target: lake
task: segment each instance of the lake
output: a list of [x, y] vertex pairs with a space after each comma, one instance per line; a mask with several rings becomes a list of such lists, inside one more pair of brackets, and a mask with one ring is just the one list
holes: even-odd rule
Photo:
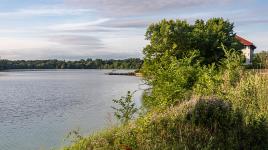
[[[6, 72], [0, 72], [0, 150], [40, 150], [58, 148], [66, 144], [65, 137], [70, 131], [79, 129], [82, 135], [86, 135], [94, 132], [109, 126], [113, 113], [111, 107], [113, 104], [112, 100], [120, 97], [126, 95], [127, 91], [140, 90], [142, 82], [140, 78], [129, 76], [114, 76], [104, 75], [111, 70], [26, 70], [14, 70]], [[143, 91], [137, 91], [134, 97], [135, 102], [140, 106], [140, 98]]]

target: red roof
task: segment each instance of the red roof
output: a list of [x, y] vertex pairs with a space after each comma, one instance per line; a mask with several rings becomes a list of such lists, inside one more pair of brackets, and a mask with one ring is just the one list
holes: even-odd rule
[[255, 48], [257, 47], [251, 42], [237, 35], [234, 37], [239, 41], [245, 46], [253, 46]]

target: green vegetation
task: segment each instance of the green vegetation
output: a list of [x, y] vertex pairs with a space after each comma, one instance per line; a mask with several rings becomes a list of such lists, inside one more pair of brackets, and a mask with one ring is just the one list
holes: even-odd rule
[[8, 60], [0, 60], [0, 70], [9, 69], [139, 69], [141, 66], [143, 62], [141, 59], [137, 58], [129, 58], [131, 59], [117, 60], [112, 60], [114, 59], [108, 60], [97, 59], [95, 60], [89, 59], [77, 61], [73, 61], [55, 60], [31, 60], [27, 61], [23, 60], [12, 61]]
[[263, 52], [256, 53], [254, 56], [252, 68], [261, 69], [268, 68], [268, 51], [261, 51]]
[[[150, 89], [146, 90], [143, 97], [144, 106], [147, 112], [142, 114], [136, 119], [120, 125], [105, 130], [87, 137], [77, 139], [72, 146], [64, 148], [64, 150], [113, 149], [131, 150], [136, 149], [144, 150], [157, 149], [256, 149], [268, 149], [268, 77], [260, 74], [249, 72], [243, 66], [243, 58], [234, 41], [233, 24], [220, 18], [207, 20], [207, 23], [199, 19], [193, 26], [184, 21], [168, 21], [164, 20], [149, 27], [146, 35], [150, 43], [144, 50], [145, 57], [142, 70], [146, 83], [150, 85]], [[194, 44], [196, 39], [200, 44]]]
[[165, 149], [263, 149], [267, 148], [267, 136], [268, 134], [266, 124], [262, 119], [252, 124], [247, 124], [244, 120], [242, 113], [238, 111], [236, 113], [230, 104], [224, 102], [219, 100], [201, 100], [197, 101], [193, 100], [182, 104], [180, 106], [170, 107], [165, 110], [156, 110], [149, 112], [143, 117], [141, 117], [134, 122], [127, 125], [109, 129], [104, 131], [79, 140], [73, 145], [64, 150], [77, 150], [98, 149], [113, 150], [120, 149], [124, 150], [137, 149], [145, 150], [154, 149], [160, 150]]
[[162, 20], [161, 22], [153, 24], [149, 26], [145, 35], [147, 40], [150, 40], [150, 44], [143, 50], [145, 57], [145, 59], [150, 66], [150, 61], [157, 61], [164, 62], [160, 60], [163, 55], [173, 56], [178, 59], [182, 58], [186, 56], [194, 50], [198, 51], [199, 55], [198, 56], [200, 63], [205, 64], [210, 64], [214, 63], [218, 64], [220, 60], [224, 57], [224, 52], [221, 46], [222, 44], [229, 49], [233, 48], [238, 51], [242, 50], [242, 46], [236, 39], [233, 30], [234, 25], [228, 21], [221, 18], [214, 18], [210, 19], [206, 22], [202, 20], [196, 20], [194, 24], [192, 25], [185, 21], [179, 20]]
[[132, 119], [133, 119], [134, 114], [139, 110], [135, 107], [135, 104], [132, 99], [133, 95], [129, 90], [126, 97], [122, 97], [119, 99], [118, 100], [116, 99], [113, 100], [114, 103], [119, 105], [119, 107], [112, 107], [115, 111], [114, 115], [117, 119], [121, 121], [121, 123], [126, 124]]

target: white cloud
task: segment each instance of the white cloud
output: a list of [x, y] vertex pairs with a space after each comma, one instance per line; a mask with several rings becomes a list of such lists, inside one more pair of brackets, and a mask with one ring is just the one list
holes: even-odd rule
[[96, 26], [106, 22], [110, 20], [111, 19], [105, 18], [102, 19], [100, 19], [93, 21], [85, 22], [75, 23], [71, 23], [59, 24], [48, 26], [47, 29], [54, 30], [64, 30], [62, 31], [71, 30], [77, 30], [88, 29], [88, 27], [98, 27]]
[[121, 16], [136, 15], [147, 13], [157, 12], [162, 11], [168, 11], [176, 9], [181, 9], [194, 6], [201, 6], [205, 4], [211, 4], [209, 5], [217, 4], [221, 4], [231, 2], [235, 0], [65, 0], [65, 3], [70, 6], [75, 6], [81, 8], [95, 8], [100, 11], [98, 12], [110, 16], [117, 15]]
[[90, 49], [96, 49], [103, 48], [104, 46], [104, 45], [100, 39], [96, 37], [91, 36], [79, 35], [55, 35], [47, 38], [50, 38], [47, 40], [51, 41], [67, 46], [75, 46], [85, 49], [85, 48]]
[[80, 57], [92, 55], [97, 51], [98, 51], [97, 48], [91, 47], [95, 45], [96, 45], [96, 41], [90, 40], [93, 41], [91, 45], [82, 45], [84, 44], [77, 41], [70, 39], [72, 41], [68, 41], [68, 38], [63, 38], [66, 40], [58, 39], [51, 40], [38, 38], [16, 38], [12, 37], [14, 38], [0, 38], [0, 54], [1, 58], [8, 59], [42, 59], [55, 58], [64, 59], [70, 57], [75, 57], [79, 58]]
[[37, 51], [41, 49], [46, 49], [50, 47], [58, 47], [59, 45], [59, 44], [52, 42], [47, 41], [43, 39], [31, 38], [19, 38], [11, 37], [5, 38], [1, 37], [0, 40], [0, 54], [1, 58], [13, 59], [20, 58], [21, 56], [26, 58], [29, 57], [30, 57], [36, 54], [42, 54], [42, 51]]
[[42, 48], [46, 47], [50, 45], [51, 46], [55, 46], [55, 43], [53, 42], [49, 42], [43, 39], [33, 38], [23, 38], [9, 37], [5, 38], [1, 37], [0, 40], [0, 48], [3, 49], [27, 49]]
[[60, 7], [44, 7], [39, 8], [29, 8], [19, 9], [15, 11], [4, 11], [0, 12], [0, 18], [11, 18], [26, 17], [30, 17], [47, 16], [62, 16], [75, 15], [88, 14], [93, 13], [93, 10], [89, 9], [81, 9], [83, 8], [77, 9], [72, 9]]

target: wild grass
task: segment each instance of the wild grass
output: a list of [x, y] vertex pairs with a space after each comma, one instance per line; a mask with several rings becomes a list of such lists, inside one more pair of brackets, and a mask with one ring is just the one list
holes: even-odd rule
[[228, 100], [231, 101], [236, 108], [239, 109], [243, 110], [246, 115], [247, 113], [247, 116], [265, 116], [268, 120], [268, 76], [265, 76], [258, 73], [248, 73], [247, 75], [242, 77], [241, 81], [234, 87], [230, 87], [225, 91], [226, 93], [223, 97]]
[[211, 99], [212, 100], [192, 100], [181, 104], [177, 106], [171, 107], [165, 110], [158, 109], [149, 113], [135, 121], [131, 122], [127, 125], [117, 127], [80, 139], [75, 143], [72, 146], [64, 148], [64, 150], [88, 150], [99, 149], [116, 150], [120, 149], [127, 150], [137, 149], [144, 150], [159, 149], [157, 150], [168, 149], [266, 149], [267, 148], [268, 131], [266, 122], [261, 120], [253, 124], [246, 123], [244, 118], [242, 112], [234, 110], [231, 104], [224, 101]]

